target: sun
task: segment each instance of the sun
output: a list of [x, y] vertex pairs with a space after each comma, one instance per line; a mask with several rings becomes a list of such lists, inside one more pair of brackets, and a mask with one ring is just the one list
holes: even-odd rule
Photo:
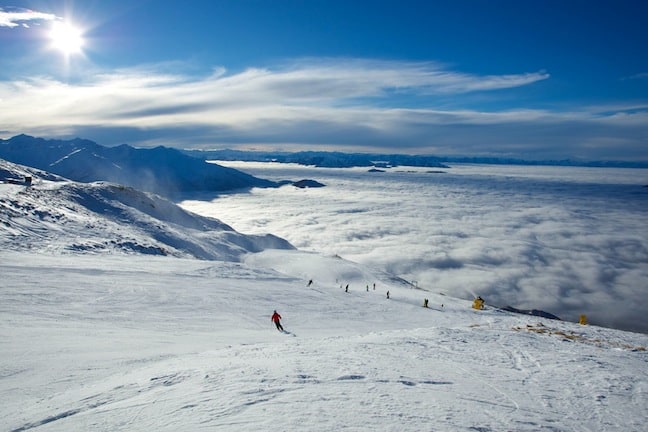
[[52, 48], [57, 49], [67, 57], [76, 54], [80, 54], [84, 45], [83, 32], [80, 28], [71, 23], [62, 21], [58, 21], [53, 23], [49, 36], [51, 41]]

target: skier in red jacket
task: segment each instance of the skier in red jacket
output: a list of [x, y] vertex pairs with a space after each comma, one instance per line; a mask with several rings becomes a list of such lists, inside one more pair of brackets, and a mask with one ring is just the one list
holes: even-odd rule
[[278, 330], [283, 332], [284, 330], [280, 322], [281, 318], [282, 318], [280, 314], [275, 310], [271, 318], [272, 322], [274, 322]]

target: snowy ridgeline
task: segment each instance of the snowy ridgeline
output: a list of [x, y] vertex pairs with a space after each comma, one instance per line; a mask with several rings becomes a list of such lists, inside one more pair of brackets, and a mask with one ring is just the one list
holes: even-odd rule
[[[203, 218], [181, 210], [161, 198], [111, 184], [79, 184], [46, 177], [35, 170], [2, 163], [0, 174], [17, 179], [32, 175], [32, 186], [8, 183], [0, 184], [0, 271], [3, 279], [0, 291], [0, 431], [60, 431], [83, 430], [122, 431], [233, 430], [535, 431], [539, 430], [638, 431], [645, 428], [648, 384], [648, 336], [515, 314], [492, 308], [472, 310], [469, 302], [419, 290], [390, 275], [334, 257], [297, 251], [273, 236], [245, 236], [214, 219]], [[276, 332], [269, 318], [276, 308], [289, 335]]]
[[25, 135], [19, 135], [7, 140], [0, 139], [0, 159], [48, 171], [72, 180], [84, 182], [101, 181], [108, 181], [167, 196], [182, 192], [221, 191], [278, 186], [274, 182], [254, 177], [241, 171], [212, 164], [185, 154], [176, 149], [159, 146], [151, 149], [140, 149], [125, 145], [113, 147], [104, 147], [92, 141], [83, 139], [63, 140], [48, 140]]
[[[54, 252], [68, 252], [83, 251], [96, 252], [119, 251], [158, 255], [182, 256], [203, 259], [235, 260], [243, 253], [260, 251], [266, 248], [293, 248], [288, 242], [272, 235], [243, 235], [220, 221], [188, 212], [162, 197], [115, 184], [102, 182], [88, 183], [71, 182], [47, 173], [0, 160], [0, 178], [12, 180], [0, 186], [0, 244], [7, 250], [32, 250]], [[16, 180], [27, 178], [32, 178], [30, 188]]]

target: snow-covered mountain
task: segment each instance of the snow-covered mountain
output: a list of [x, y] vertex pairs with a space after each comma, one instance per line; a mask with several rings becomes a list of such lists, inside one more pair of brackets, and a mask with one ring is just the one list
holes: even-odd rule
[[[196, 216], [157, 196], [109, 183], [80, 184], [4, 161], [0, 163], [0, 175], [11, 181], [0, 184], [0, 409], [0, 431], [176, 431], [180, 430], [275, 431], [641, 431], [648, 420], [648, 335], [510, 313], [488, 306], [483, 310], [471, 310], [471, 302], [420, 290], [386, 273], [335, 257], [297, 251], [276, 236], [245, 236], [214, 219]], [[269, 318], [274, 309], [282, 315], [286, 334], [276, 331]]]
[[447, 164], [466, 163], [471, 164], [549, 166], [621, 167], [632, 168], [648, 168], [648, 163], [640, 161], [595, 161], [573, 160], [529, 160], [509, 158], [462, 156], [442, 156], [420, 155], [387, 154], [349, 153], [322, 151], [308, 151], [292, 152], [270, 151], [252, 151], [226, 149], [222, 150], [185, 150], [184, 152], [199, 158], [223, 161], [239, 161], [292, 163], [330, 168], [404, 166], [429, 167], [448, 168]]
[[224, 161], [259, 161], [264, 162], [273, 161], [283, 163], [292, 163], [332, 168], [353, 167], [395, 166], [402, 165], [445, 168], [449, 167], [441, 162], [441, 158], [433, 156], [393, 154], [350, 153], [319, 151], [286, 152], [268, 151], [251, 151], [229, 150], [187, 150], [183, 152], [202, 159], [210, 159]]
[[[241, 254], [260, 251], [266, 248], [293, 248], [288, 242], [271, 235], [244, 235], [235, 231], [229, 226], [215, 219], [189, 213], [173, 203], [157, 195], [139, 191], [130, 187], [104, 182], [83, 183], [73, 182], [41, 171], [0, 160], [0, 179], [11, 179], [13, 183], [4, 184], [0, 196], [0, 242], [6, 250], [38, 249], [53, 252], [89, 251], [94, 252], [135, 252], [149, 254], [193, 257], [203, 259], [236, 260]], [[30, 186], [18, 184], [25, 177], [32, 177]]]
[[273, 182], [251, 176], [235, 169], [219, 166], [187, 155], [175, 149], [163, 147], [158, 147], [151, 149], [138, 149], [124, 144], [116, 147], [105, 147], [86, 139], [60, 140], [48, 140], [22, 134], [6, 140], [0, 140], [0, 158], [16, 163], [48, 171], [72, 180], [83, 182], [108, 181], [133, 187], [141, 190], [167, 195], [179, 192], [222, 191], [255, 187], [268, 187], [277, 186]]

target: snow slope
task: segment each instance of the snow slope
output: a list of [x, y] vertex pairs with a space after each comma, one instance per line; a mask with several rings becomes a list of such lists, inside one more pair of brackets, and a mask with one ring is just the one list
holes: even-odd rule
[[[383, 272], [334, 257], [285, 248], [260, 250], [258, 238], [235, 233], [215, 220], [174, 212], [172, 205], [156, 197], [111, 185], [39, 181], [32, 187], [0, 183], [2, 225], [0, 259], [0, 431], [175, 431], [179, 430], [394, 431], [641, 431], [646, 426], [648, 377], [647, 335], [513, 314], [496, 309], [472, 310], [469, 302], [419, 290]], [[105, 246], [109, 234], [136, 241], [142, 248]], [[290, 334], [277, 333], [269, 319], [276, 308]], [[165, 255], [141, 253], [159, 245], [173, 252]], [[192, 250], [208, 251], [211, 259], [196, 259]], [[428, 297], [430, 308], [422, 308], [423, 299]], [[235, 247], [230, 238], [241, 235]]]
[[190, 256], [202, 259], [236, 260], [243, 253], [262, 250], [269, 247], [280, 248], [293, 248], [288, 242], [271, 235], [242, 235], [216, 219], [200, 216], [186, 211], [162, 197], [112, 183], [77, 183], [54, 178], [59, 181], [46, 180], [36, 171], [0, 160], [0, 174], [4, 174], [4, 178], [19, 178], [29, 173], [34, 179], [32, 187], [13, 184], [3, 184], [0, 196], [0, 243], [8, 249], [33, 249], [51, 251], [112, 251], [119, 250], [158, 255]]
[[[379, 276], [366, 280], [371, 272], [341, 260], [295, 251], [270, 251], [251, 256], [246, 264], [155, 256], [81, 255], [71, 257], [0, 252], [3, 281], [0, 303], [0, 398], [0, 429], [14, 431], [131, 430], [362, 430], [535, 431], [539, 430], [638, 431], [645, 427], [648, 374], [645, 335], [533, 318], [494, 310], [472, 311], [468, 302], [420, 292]], [[294, 336], [278, 333], [268, 319], [275, 308], [284, 316], [284, 325]], [[336, 277], [351, 284], [349, 294], [329, 280]], [[308, 289], [302, 276], [305, 266], [315, 282]], [[430, 298], [430, 309], [420, 307], [423, 297]], [[364, 282], [378, 284], [367, 293]], [[283, 274], [268, 268], [281, 267]]]
[[92, 141], [77, 138], [73, 140], [47, 140], [22, 134], [6, 140], [0, 139], [0, 158], [17, 163], [46, 170], [76, 181], [86, 182], [99, 181], [108, 181], [167, 196], [180, 192], [213, 191], [222, 191], [255, 187], [268, 187], [277, 186], [273, 182], [255, 177], [237, 170], [209, 163], [189, 156], [173, 148], [159, 147], [148, 149], [140, 149], [125, 145], [113, 147], [104, 147]]

